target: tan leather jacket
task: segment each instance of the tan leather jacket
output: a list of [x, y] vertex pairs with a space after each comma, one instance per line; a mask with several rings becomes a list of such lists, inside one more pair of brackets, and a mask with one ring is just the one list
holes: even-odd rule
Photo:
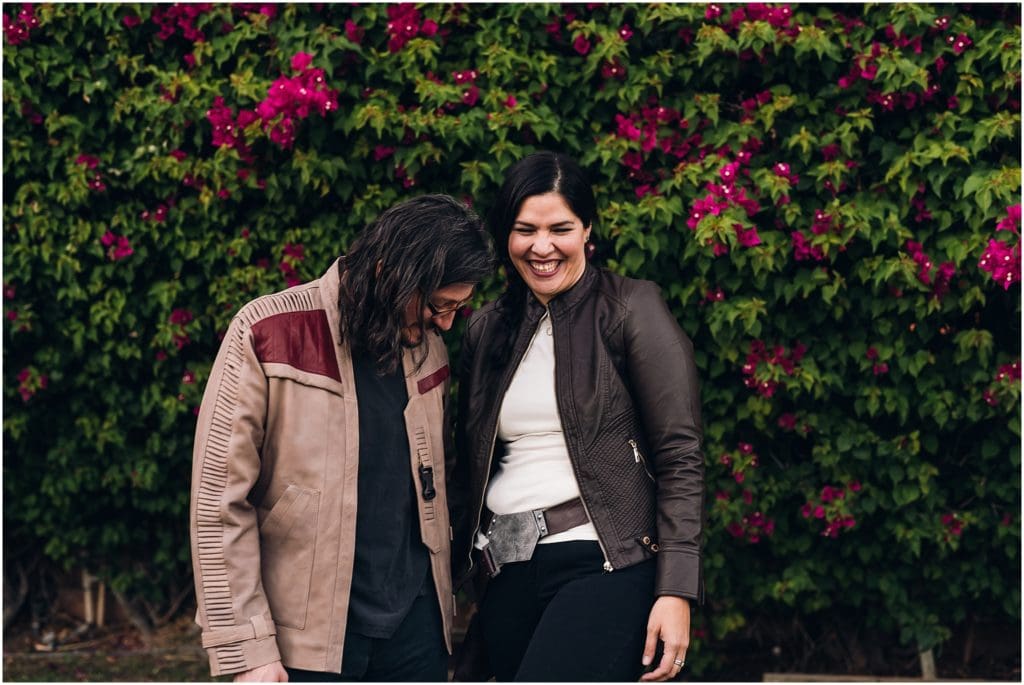
[[[338, 265], [336, 261], [321, 279], [249, 302], [233, 319], [218, 354], [203, 398], [195, 439], [190, 516], [192, 554], [203, 646], [207, 647], [213, 676], [241, 672], [281, 659], [287, 667], [336, 673], [341, 666], [354, 558], [359, 444], [357, 402], [349, 347], [339, 342]], [[449, 372], [447, 353], [439, 334], [426, 334], [427, 360], [414, 372], [422, 351], [406, 351], [403, 361], [409, 399], [405, 415], [414, 483], [421, 464], [433, 467], [436, 498], [424, 502], [417, 484], [421, 536], [428, 550], [449, 652], [451, 619], [454, 608], [450, 575], [450, 530], [446, 503], [444, 418]]]

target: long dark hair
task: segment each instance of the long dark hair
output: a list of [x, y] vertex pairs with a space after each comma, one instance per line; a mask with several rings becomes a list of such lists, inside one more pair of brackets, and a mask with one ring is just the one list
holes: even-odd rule
[[[381, 372], [393, 373], [400, 367], [403, 345], [401, 331], [405, 324], [405, 311], [411, 299], [417, 296], [428, 298], [440, 287], [457, 283], [476, 284], [492, 271], [494, 264], [493, 252], [481, 220], [471, 209], [447, 195], [432, 194], [406, 200], [386, 210], [364, 229], [350, 247], [341, 264], [342, 282], [339, 292], [340, 326], [341, 337], [354, 349], [371, 355]], [[425, 335], [425, 320], [421, 309], [418, 322], [422, 339]]]
[[523, 202], [529, 197], [554, 192], [562, 196], [573, 213], [581, 220], [584, 227], [592, 226], [596, 215], [596, 204], [592, 187], [584, 170], [574, 159], [563, 154], [547, 151], [532, 153], [515, 164], [506, 172], [505, 179], [487, 219], [488, 226], [501, 261], [507, 271], [507, 287], [498, 304], [501, 325], [495, 346], [492, 351], [492, 363], [500, 367], [508, 363], [518, 328], [522, 321], [528, 288], [511, 261], [507, 247], [511, 230]]

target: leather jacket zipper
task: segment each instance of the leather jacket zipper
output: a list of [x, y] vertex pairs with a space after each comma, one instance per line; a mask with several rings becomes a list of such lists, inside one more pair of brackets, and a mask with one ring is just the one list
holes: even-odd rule
[[[580, 493], [580, 499], [589, 520], [593, 525], [598, 538], [598, 543], [604, 558], [603, 568], [604, 572], [609, 573], [613, 572], [614, 568], [610, 561], [604, 542], [591, 514], [583, 488], [580, 484], [580, 478], [576, 461], [572, 458], [572, 454], [568, 439], [565, 446], [569, 452], [570, 460]], [[559, 336], [555, 335], [553, 341], [555, 352], [556, 365], [555, 382], [556, 404], [564, 433], [565, 424], [561, 400], [563, 396], [559, 391], [559, 375], [557, 371], [558, 350], [557, 352]], [[551, 321], [552, 329], [554, 328], [554, 317]]]
[[652, 482], [656, 481], [648, 466], [646, 461], [640, 451], [636, 440], [631, 439], [627, 441], [633, 451], [635, 462], [643, 467], [645, 473]]

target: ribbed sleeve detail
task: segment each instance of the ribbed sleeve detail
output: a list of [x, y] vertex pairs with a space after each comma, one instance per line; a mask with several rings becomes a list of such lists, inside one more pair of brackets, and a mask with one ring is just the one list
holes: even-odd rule
[[[208, 630], [234, 627], [248, 617], [236, 617], [224, 546], [224, 522], [222, 516], [224, 493], [229, 481], [228, 465], [241, 372], [244, 367], [248, 332], [253, 324], [266, 317], [281, 313], [319, 309], [317, 287], [295, 289], [262, 297], [247, 304], [236, 316], [222, 344], [227, 346], [207, 432], [196, 501], [196, 538], [200, 576]], [[249, 669], [241, 642], [214, 647], [220, 673], [230, 673]]]

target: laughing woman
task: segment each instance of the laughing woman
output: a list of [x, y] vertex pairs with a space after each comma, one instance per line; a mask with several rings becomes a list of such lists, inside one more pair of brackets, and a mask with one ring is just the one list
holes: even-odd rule
[[596, 209], [592, 189], [576, 161], [562, 155], [542, 151], [525, 158], [509, 169], [488, 223], [510, 280], [506, 293], [474, 315], [466, 330], [461, 357], [459, 459], [469, 496], [456, 546], [456, 563], [488, 578], [466, 652], [484, 651], [490, 672], [463, 670], [455, 676], [481, 680], [492, 674], [500, 681], [617, 681], [673, 679], [682, 670], [689, 642], [690, 602], [702, 600], [701, 542], [704, 489], [698, 385], [691, 341], [681, 330], [652, 282], [623, 278], [588, 264], [586, 255]]

